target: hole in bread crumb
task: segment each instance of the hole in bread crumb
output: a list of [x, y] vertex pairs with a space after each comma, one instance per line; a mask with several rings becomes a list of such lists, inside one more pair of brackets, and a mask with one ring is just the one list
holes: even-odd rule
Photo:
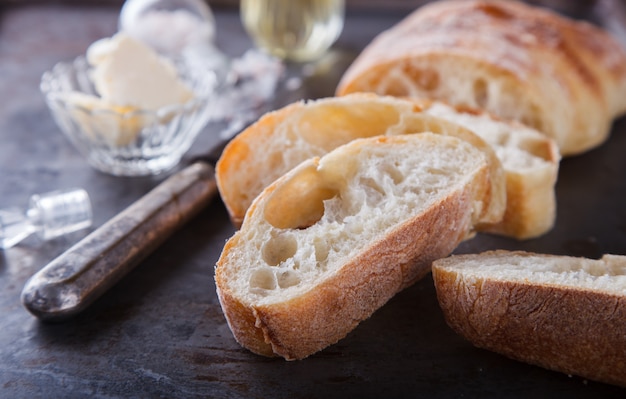
[[428, 173], [425, 173], [421, 180], [422, 184], [420, 188], [422, 192], [431, 193], [446, 185], [444, 183], [452, 172], [437, 168], [430, 167], [425, 170]]
[[488, 88], [487, 84], [485, 80], [481, 78], [475, 80], [473, 86], [473, 90], [475, 102], [478, 108], [486, 108], [488, 101]]
[[288, 288], [296, 285], [300, 283], [300, 279], [297, 273], [288, 269], [287, 271], [280, 273], [277, 278], [278, 286], [281, 288]]
[[313, 243], [315, 250], [315, 258], [318, 263], [326, 261], [329, 255], [329, 247], [327, 242], [319, 238], [316, 238]]
[[269, 266], [276, 266], [288, 259], [294, 256], [297, 250], [297, 243], [294, 237], [290, 235], [276, 235], [266, 242], [262, 249], [262, 258]]
[[[368, 207], [375, 208], [379, 206], [384, 199], [384, 194], [381, 188], [377, 186], [372, 186], [371, 184], [363, 182], [363, 179], [361, 179], [362, 196], [364, 199], [364, 205], [367, 205]], [[353, 213], [357, 212], [356, 208]], [[343, 220], [343, 217], [340, 219]]]
[[492, 145], [501, 146], [506, 146], [509, 141], [511, 137], [511, 136], [508, 132], [507, 128], [499, 128], [501, 129], [494, 130], [494, 134], [492, 138], [491, 137], [489, 141], [494, 144]]
[[338, 195], [338, 191], [332, 187], [332, 183], [319, 174], [315, 163], [311, 162], [285, 181], [272, 192], [265, 205], [264, 216], [267, 222], [279, 229], [305, 229], [317, 223], [324, 216], [324, 201]]
[[446, 176], [450, 176], [451, 172], [450, 171], [443, 168], [429, 167], [426, 168], [427, 173], [431, 175]]
[[382, 171], [388, 175], [392, 180], [395, 185], [399, 185], [403, 182], [405, 178], [402, 172], [401, 172], [397, 169], [397, 165], [383, 164], [385, 165], [381, 165], [381, 167]]
[[250, 280], [249, 284], [251, 288], [257, 288], [265, 290], [272, 290], [276, 288], [276, 279], [274, 274], [271, 270], [266, 268], [253, 270]]
[[544, 130], [544, 125], [543, 125], [541, 112], [539, 111], [539, 107], [534, 104], [532, 104], [527, 112], [520, 118], [520, 122], [541, 132], [545, 131]]
[[378, 199], [384, 197], [385, 193], [384, 189], [380, 186], [376, 180], [370, 177], [359, 177], [359, 185], [366, 189], [367, 194], [368, 198], [368, 202], [372, 202], [375, 203], [379, 202]]
[[426, 91], [433, 91], [439, 87], [439, 82], [440, 78], [438, 72], [432, 69], [427, 68], [423, 69], [417, 68], [409, 63], [408, 63], [403, 66], [403, 73], [410, 78], [410, 80], [414, 82], [422, 89]]
[[402, 97], [409, 96], [410, 93], [407, 87], [403, 81], [399, 79], [391, 79], [385, 84], [384, 90], [378, 90], [378, 92], [381, 92], [387, 95], [398, 97]]

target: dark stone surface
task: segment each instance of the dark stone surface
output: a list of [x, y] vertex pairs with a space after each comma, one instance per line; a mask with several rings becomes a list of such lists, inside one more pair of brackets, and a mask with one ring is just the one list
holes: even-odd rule
[[[232, 337], [220, 309], [213, 281], [213, 267], [225, 241], [234, 231], [219, 198], [156, 251], [86, 311], [70, 321], [53, 324], [42, 323], [28, 313], [20, 302], [19, 296], [26, 279], [85, 235], [86, 231], [43, 244], [31, 239], [0, 254], [0, 398], [137, 397], [302, 398], [361, 397], [498, 398], [536, 397], [567, 398], [625, 397], [624, 389], [587, 381], [521, 363], [475, 348], [447, 328], [436, 301], [430, 277], [399, 294], [341, 342], [303, 361], [293, 362], [258, 357], [241, 348]], [[159, 183], [165, 176], [150, 178], [123, 178], [108, 176], [91, 169], [58, 131], [38, 91], [39, 76], [56, 62], [68, 60], [84, 52], [92, 41], [115, 32], [118, 9], [113, 7], [43, 6], [0, 8], [0, 206], [23, 205], [31, 194], [71, 186], [83, 186], [93, 198], [96, 228]], [[626, 253], [626, 156], [626, 119], [616, 122], [613, 135], [605, 145], [584, 155], [562, 161], [558, 184], [558, 218], [554, 230], [539, 239], [522, 242], [482, 235], [462, 245], [457, 252], [472, 252], [495, 248], [520, 249], [550, 253], [597, 256], [603, 253]], [[398, 14], [350, 14], [344, 33], [336, 47], [354, 54], [375, 35], [398, 19]], [[250, 45], [234, 12], [219, 12], [218, 44], [233, 56], [243, 53]], [[215, 132], [207, 128], [188, 157], [206, 152], [216, 141]], [[316, 89], [311, 96], [332, 95], [332, 79], [320, 76], [307, 87]]]

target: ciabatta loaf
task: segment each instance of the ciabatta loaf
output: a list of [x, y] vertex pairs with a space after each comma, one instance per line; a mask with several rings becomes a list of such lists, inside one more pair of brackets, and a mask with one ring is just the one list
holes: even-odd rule
[[[555, 213], [554, 187], [558, 170], [559, 156], [555, 142], [536, 131], [519, 124], [499, 120], [481, 112], [453, 108], [437, 102], [410, 100], [370, 94], [352, 94], [346, 96], [296, 103], [265, 115], [234, 139], [226, 148], [216, 166], [216, 175], [220, 193], [234, 223], [239, 225], [252, 200], [270, 183], [304, 160], [314, 156], [320, 156], [337, 147], [357, 138], [385, 135], [397, 135], [427, 131], [461, 137], [482, 148], [487, 141], [503, 165], [506, 176], [506, 187], [494, 186], [492, 190], [494, 198], [478, 228], [482, 231], [488, 231], [522, 239], [533, 237], [543, 234], [553, 226]], [[507, 201], [505, 218], [500, 221], [501, 206], [504, 196]]]
[[565, 373], [607, 383], [626, 386], [626, 256], [606, 255], [598, 260], [521, 252], [494, 251], [481, 254], [453, 256], [434, 262], [432, 271], [439, 301], [448, 324], [460, 334], [479, 347], [494, 351], [515, 359]]
[[248, 211], [241, 227], [226, 244], [216, 266], [215, 275], [218, 296], [229, 325], [237, 341], [253, 352], [269, 356], [279, 355], [287, 359], [302, 359], [338, 341], [398, 292], [427, 274], [433, 260], [446, 256], [463, 240], [471, 236], [491, 196], [492, 177], [489, 156], [468, 142], [454, 137], [424, 133], [412, 135], [358, 139], [336, 149], [321, 158], [309, 159], [275, 181], [257, 197]]
[[612, 119], [626, 112], [626, 55], [619, 43], [602, 30], [587, 23], [574, 21], [547, 10], [514, 1], [461, 0], [457, 1], [437, 1], [420, 8], [398, 24], [374, 39], [347, 70], [336, 91], [340, 95], [359, 91], [442, 100], [453, 105], [483, 109], [502, 118], [520, 121], [554, 138], [564, 156], [581, 153], [604, 142], [609, 133]]

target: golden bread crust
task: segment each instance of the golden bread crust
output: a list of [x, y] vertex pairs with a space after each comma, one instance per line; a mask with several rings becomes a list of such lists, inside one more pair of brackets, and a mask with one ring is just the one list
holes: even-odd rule
[[[221, 196], [234, 224], [240, 225], [247, 209], [247, 206], [243, 207], [242, 204], [250, 204], [253, 198], [241, 197], [246, 194], [245, 190], [238, 189], [240, 185], [235, 185], [234, 182], [242, 179], [243, 175], [238, 172], [238, 165], [246, 159], [255, 156], [256, 149], [250, 147], [250, 141], [246, 138], [249, 136], [258, 136], [260, 140], [269, 140], [275, 126], [279, 124], [288, 116], [297, 109], [303, 107], [302, 103], [297, 102], [289, 105], [282, 108], [265, 114], [249, 128], [242, 132], [226, 146], [215, 167], [216, 173], [216, 180]], [[246, 183], [241, 181], [239, 184]], [[265, 160], [266, 163], [271, 160]]]
[[605, 32], [587, 23], [572, 21], [547, 10], [513, 1], [441, 1], [422, 7], [395, 26], [379, 35], [359, 56], [346, 72], [336, 90], [339, 95], [364, 91], [401, 96], [416, 96], [446, 101], [452, 104], [481, 108], [506, 119], [516, 119], [556, 139], [562, 155], [574, 155], [588, 150], [604, 142], [608, 136], [612, 119], [626, 111], [626, 54], [619, 44]]
[[626, 299], [623, 295], [578, 287], [573, 282], [571, 286], [507, 280], [497, 276], [498, 271], [494, 269], [492, 278], [475, 278], [447, 267], [448, 265], [461, 263], [466, 259], [474, 259], [500, 257], [504, 260], [533, 256], [537, 262], [552, 260], [553, 255], [540, 255], [523, 252], [491, 251], [480, 255], [462, 255], [436, 261], [432, 271], [439, 302], [447, 322], [454, 330], [478, 347], [494, 351], [514, 359], [557, 371], [611, 384], [626, 386], [626, 339], [624, 335], [624, 322], [626, 318]]

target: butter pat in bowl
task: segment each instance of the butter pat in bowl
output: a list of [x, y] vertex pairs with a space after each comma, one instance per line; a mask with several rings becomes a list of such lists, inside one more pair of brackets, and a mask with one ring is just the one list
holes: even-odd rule
[[157, 174], [173, 168], [180, 160], [211, 117], [211, 106], [219, 87], [219, 80], [215, 71], [193, 68], [182, 59], [176, 61], [163, 58], [148, 46], [122, 33], [118, 33], [111, 38], [102, 39], [89, 46], [86, 57], [82, 56], [69, 63], [60, 63], [43, 75], [40, 87], [53, 116], [59, 127], [91, 166], [106, 173], [123, 176], [135, 176]]

